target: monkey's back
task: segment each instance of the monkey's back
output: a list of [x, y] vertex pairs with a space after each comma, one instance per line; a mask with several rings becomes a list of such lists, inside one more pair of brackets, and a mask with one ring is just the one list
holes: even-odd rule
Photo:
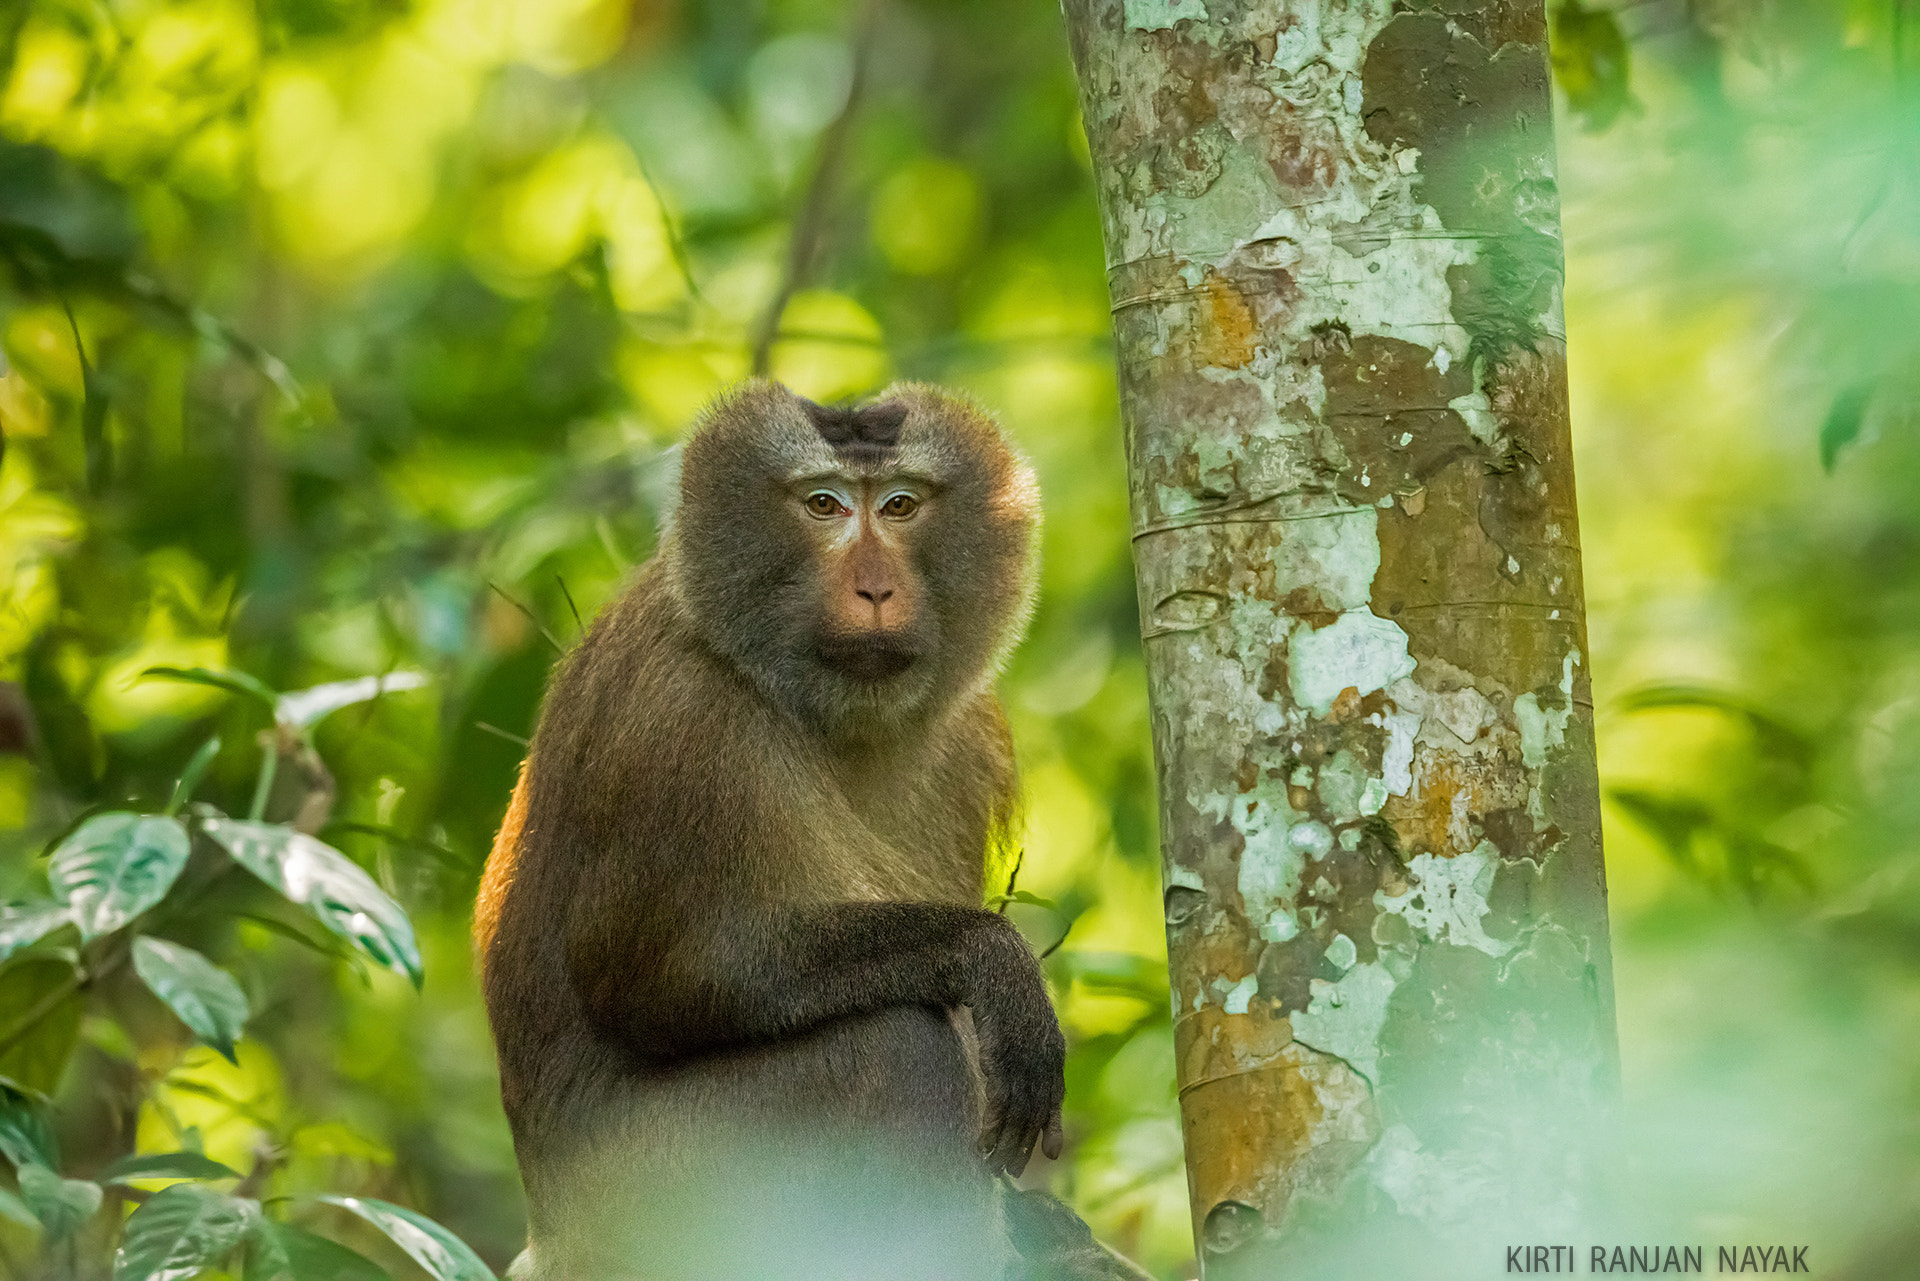
[[[899, 802], [863, 814], [825, 754], [692, 631], [657, 560], [599, 620], [554, 676], [529, 758], [484, 879], [475, 925], [506, 1104], [525, 1174], [540, 1276], [762, 1276], [750, 1263], [782, 1240], [767, 1276], [801, 1276], [807, 1227], [872, 1217], [892, 1230], [847, 1239], [897, 1242], [911, 1253], [875, 1262], [874, 1276], [902, 1275], [900, 1259], [954, 1255], [955, 1277], [987, 1264], [977, 1235], [991, 1189], [970, 1149], [980, 1121], [975, 1069], [962, 1031], [943, 1011], [909, 1006], [838, 1020], [799, 1038], [665, 1063], [648, 1060], [591, 1021], [569, 966], [568, 939], [584, 928], [631, 932], [635, 949], [670, 949], [684, 923], [730, 905], [760, 901], [930, 899], [978, 905], [986, 842], [1010, 803], [1012, 772], [1003, 719], [984, 691], [951, 712], [912, 748], [862, 764], [861, 792]], [[918, 1222], [930, 1239], [901, 1231]], [[841, 1249], [840, 1231], [821, 1250]]]

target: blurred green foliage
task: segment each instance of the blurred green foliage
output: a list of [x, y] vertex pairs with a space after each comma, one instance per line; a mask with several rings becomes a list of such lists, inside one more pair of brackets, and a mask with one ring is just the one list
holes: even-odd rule
[[[229, 1064], [136, 991], [124, 996], [141, 1038], [89, 1013], [53, 1093], [70, 1174], [193, 1142], [240, 1170], [268, 1143], [271, 1193], [359, 1192], [435, 1215], [499, 1268], [520, 1248], [523, 1215], [465, 935], [470, 902], [552, 659], [655, 545], [676, 440], [701, 403], [756, 362], [819, 399], [921, 377], [970, 389], [998, 412], [1040, 467], [1047, 508], [1041, 611], [1003, 681], [1024, 765], [1029, 824], [1015, 915], [1044, 948], [1071, 1035], [1068, 1158], [1039, 1170], [1111, 1239], [1171, 1277], [1191, 1265], [1161, 935], [1151, 749], [1137, 635], [1103, 261], [1065, 42], [1054, 7], [1009, 0], [13, 0], [0, 27], [0, 899], [43, 898], [46, 844], [97, 809], [161, 810], [197, 748], [220, 738], [197, 795], [229, 814], [248, 813], [273, 709], [244, 692], [142, 675], [154, 667], [245, 671], [276, 690], [411, 670], [428, 683], [339, 711], [285, 750], [275, 805], [320, 796], [309, 816], [414, 916], [426, 973], [424, 989], [314, 953], [277, 917], [209, 923], [205, 946], [237, 975], [254, 1012]], [[1660, 1167], [1675, 1206], [1816, 1231], [1846, 1250], [1920, 1207], [1919, 1036], [1920, 881], [1910, 780], [1920, 762], [1920, 164], [1920, 16], [1906, 0], [1660, 0], [1614, 5], [1554, 5], [1569, 280], [1567, 306], [1615, 908], [1623, 1045], [1630, 1099], [1788, 1099], [1731, 1127], [1775, 1160]], [[1798, 1164], [1787, 1119], [1866, 1138], [1850, 1171]], [[0, 1007], [34, 980], [31, 955], [0, 971]], [[0, 1220], [0, 1244], [18, 1255], [32, 1230]], [[1812, 1083], [1847, 1069], [1843, 1104]]]

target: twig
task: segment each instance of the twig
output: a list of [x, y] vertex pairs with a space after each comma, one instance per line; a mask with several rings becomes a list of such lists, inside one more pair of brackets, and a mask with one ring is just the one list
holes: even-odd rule
[[864, 94], [868, 65], [883, 0], [867, 0], [857, 24], [852, 72], [845, 104], [822, 136], [817, 149], [814, 167], [795, 219], [786, 265], [779, 283], [754, 333], [752, 372], [761, 377], [769, 372], [772, 346], [779, 335], [780, 320], [791, 297], [810, 280], [827, 221], [835, 183]]
[[642, 178], [652, 191], [658, 204], [662, 223], [666, 232], [670, 254], [688, 290], [690, 297], [696, 301], [704, 301], [704, 297], [694, 276], [690, 259], [678, 221], [668, 205], [663, 187], [655, 178], [640, 147], [632, 150]]
[[565, 649], [529, 607], [508, 593], [495, 582], [488, 580], [488, 586], [510, 604], [520, 611], [534, 626], [558, 654], [565, 655]]
[[1892, 0], [1890, 30], [1891, 57], [1893, 78], [1896, 99], [1904, 98], [1907, 79], [1906, 56], [1907, 12], [1913, 0]]
[[1002, 902], [998, 909], [999, 914], [1005, 915], [1008, 907], [1011, 903], [1017, 886], [1017, 880], [1024, 862], [1025, 848], [1023, 844], [1017, 853], [1015, 863], [1010, 871]]
[[249, 821], [259, 822], [263, 820], [277, 774], [280, 756], [279, 736], [276, 729], [261, 732], [263, 755], [248, 813]]
[[263, 1137], [256, 1144], [254, 1151], [254, 1164], [242, 1180], [234, 1188], [233, 1195], [238, 1197], [258, 1198], [275, 1168], [284, 1158], [283, 1150]]
[[0, 1036], [0, 1056], [4, 1056], [23, 1040], [68, 999], [115, 971], [127, 960], [129, 944], [124, 938], [106, 951], [98, 963], [89, 969], [76, 968], [66, 981], [42, 997], [4, 1036]]
[[530, 746], [530, 739], [510, 732], [483, 721], [474, 721], [475, 727], [483, 731], [519, 745], [524, 748]]
[[562, 576], [556, 574], [556, 581], [568, 605], [576, 623], [577, 634], [584, 634], [585, 628], [580, 612]]

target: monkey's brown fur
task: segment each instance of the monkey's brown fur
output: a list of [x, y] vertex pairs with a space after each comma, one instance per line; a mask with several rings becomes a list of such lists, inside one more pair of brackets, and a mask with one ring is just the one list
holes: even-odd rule
[[749, 384], [710, 407], [685, 448], [678, 511], [661, 551], [559, 667], [476, 904], [475, 929], [503, 1086], [530, 1205], [530, 1251], [516, 1275], [542, 1278], [969, 1277], [1138, 1275], [1084, 1237], [1012, 1248], [993, 1169], [1019, 1170], [1036, 1141], [1057, 1152], [1063, 1045], [1035, 959], [1001, 916], [981, 909], [983, 857], [1015, 803], [1010, 737], [989, 681], [1029, 610], [1037, 497], [1030, 472], [978, 408], [925, 386], [897, 385], [866, 411], [826, 411], [765, 382]]

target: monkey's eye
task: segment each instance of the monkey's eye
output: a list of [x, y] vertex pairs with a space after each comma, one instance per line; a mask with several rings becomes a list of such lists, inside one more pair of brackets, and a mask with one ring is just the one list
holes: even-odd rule
[[815, 491], [804, 500], [805, 509], [813, 516], [824, 519], [843, 514], [845, 510], [842, 506], [837, 495], [829, 491]]
[[881, 513], [894, 519], [903, 519], [912, 515], [919, 506], [919, 499], [909, 493], [901, 492], [890, 496], [881, 506]]

